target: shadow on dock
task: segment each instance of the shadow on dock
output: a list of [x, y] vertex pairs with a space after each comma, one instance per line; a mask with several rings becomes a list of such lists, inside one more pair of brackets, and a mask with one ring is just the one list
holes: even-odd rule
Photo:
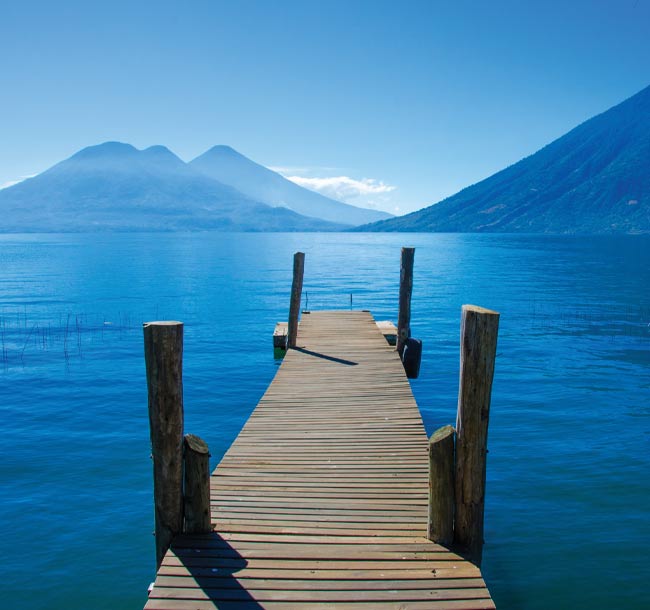
[[319, 358], [340, 364], [348, 366], [357, 366], [358, 362], [351, 361], [331, 356], [326, 355], [321, 353], [309, 350], [305, 348], [295, 347], [294, 350], [302, 353], [307, 355]]
[[213, 532], [209, 534], [192, 536], [184, 535], [175, 539], [171, 549], [174, 555], [168, 555], [160, 569], [157, 583], [149, 598], [146, 608], [165, 607], [165, 599], [185, 599], [189, 603], [212, 601], [219, 609], [255, 610], [263, 608], [252, 596], [238, 578], [237, 574], [248, 567], [248, 562], [219, 533]]

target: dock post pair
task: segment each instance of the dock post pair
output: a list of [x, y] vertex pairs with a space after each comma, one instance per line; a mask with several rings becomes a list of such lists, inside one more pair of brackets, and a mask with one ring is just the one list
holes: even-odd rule
[[[411, 336], [410, 326], [411, 310], [411, 300], [413, 284], [414, 253], [416, 248], [403, 246], [401, 253], [399, 300], [397, 340], [396, 348], [402, 358], [407, 343]], [[305, 254], [301, 252], [295, 252], [293, 260], [293, 274], [290, 303], [289, 317], [288, 321], [285, 348], [290, 349], [296, 347], [299, 317], [303, 283]], [[274, 335], [274, 348], [279, 348], [280, 332], [278, 328], [278, 336]], [[352, 308], [352, 295], [350, 295], [350, 303]], [[419, 370], [419, 360], [416, 368]], [[417, 373], [413, 376], [417, 377]]]
[[182, 369], [183, 343], [183, 323], [174, 321], [144, 323], [144, 345], [148, 393], [148, 401], [154, 480], [156, 563], [158, 569], [166, 552], [175, 536], [181, 533], [207, 533], [211, 531], [209, 472], [209, 450], [207, 445], [200, 437], [190, 434], [183, 435], [184, 421]]
[[482, 558], [488, 424], [498, 331], [499, 313], [469, 304], [462, 307], [460, 358], [460, 373], [456, 430], [451, 426], [443, 426], [432, 435], [429, 446], [429, 511], [428, 536], [432, 541], [455, 548], [480, 568]]

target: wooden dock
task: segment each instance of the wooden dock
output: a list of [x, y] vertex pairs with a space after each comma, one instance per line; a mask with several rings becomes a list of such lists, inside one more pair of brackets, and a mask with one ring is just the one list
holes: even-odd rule
[[211, 477], [211, 510], [215, 530], [212, 534], [176, 537], [162, 562], [145, 608], [151, 610], [257, 609], [401, 609], [474, 610], [495, 608], [478, 567], [427, 539], [428, 440], [398, 353], [390, 347], [369, 312], [355, 311], [303, 313], [295, 349], [289, 350], [265, 395]]

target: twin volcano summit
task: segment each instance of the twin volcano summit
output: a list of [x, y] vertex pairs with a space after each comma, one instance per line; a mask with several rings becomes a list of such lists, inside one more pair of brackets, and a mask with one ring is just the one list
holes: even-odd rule
[[389, 217], [388, 213], [352, 206], [326, 197], [297, 185], [278, 174], [248, 159], [228, 146], [216, 146], [187, 164], [163, 145], [139, 150], [126, 143], [107, 142], [86, 148], [35, 177], [0, 191], [0, 232], [158, 231], [203, 230], [238, 231], [303, 231], [343, 229]]

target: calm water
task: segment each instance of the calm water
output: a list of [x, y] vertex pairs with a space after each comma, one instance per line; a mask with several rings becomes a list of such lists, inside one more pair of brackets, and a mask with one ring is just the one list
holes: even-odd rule
[[412, 384], [429, 431], [455, 420], [460, 306], [466, 302], [497, 309], [502, 313], [490, 426], [484, 574], [499, 609], [648, 609], [648, 550], [650, 542], [650, 238], [566, 238], [488, 235], [248, 234], [177, 234], [169, 235], [106, 235], [0, 236], [0, 412], [4, 441], [0, 448], [1, 608], [109, 609], [142, 607], [154, 570], [152, 491], [141, 323], [155, 318], [185, 321], [185, 387], [186, 429], [207, 439], [216, 465], [275, 373], [270, 339], [275, 321], [286, 318], [293, 251], [306, 251], [305, 295], [310, 309], [350, 307], [370, 309], [377, 319], [396, 319], [400, 245], [416, 246], [412, 333], [425, 342], [421, 378]]

